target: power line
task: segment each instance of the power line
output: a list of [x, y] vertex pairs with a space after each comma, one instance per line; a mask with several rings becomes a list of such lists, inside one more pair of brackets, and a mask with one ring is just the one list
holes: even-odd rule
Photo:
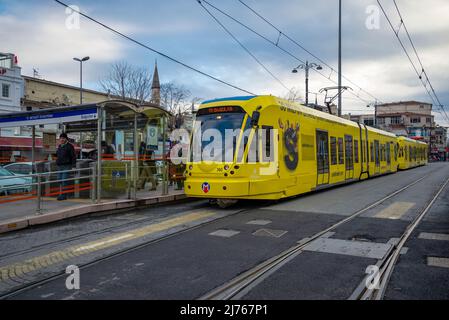
[[196, 0], [200, 5], [217, 23], [235, 40], [252, 58], [268, 73], [287, 90], [292, 91], [286, 85], [267, 68], [241, 41], [240, 42], [237, 38], [230, 30], [223, 25], [219, 19], [215, 16], [202, 4], [201, 0]]
[[[196, 0], [208, 5], [209, 6], [235, 22], [243, 27], [249, 31], [255, 34], [276, 47], [296, 60], [302, 63], [306, 63], [304, 61], [289, 51], [283, 48], [273, 41], [264, 36], [255, 30], [239, 20], [235, 18], [226, 12], [212, 4], [206, 0]], [[336, 71], [331, 68], [331, 75], [327, 76], [321, 72], [315, 69], [311, 69], [314, 71], [335, 84], [338, 83], [331, 78], [332, 73]], [[365, 103], [368, 103], [368, 101], [362, 98], [357, 94], [353, 92], [347, 91]], [[376, 100], [380, 101], [379, 99]]]
[[[309, 50], [302, 45], [297, 41], [281, 30], [255, 10], [243, 1], [241, 0], [237, 0], [257, 16], [264, 21], [273, 28], [279, 33], [278, 40], [282, 36], [289, 40], [304, 51], [319, 61], [326, 66], [333, 72], [337, 73], [337, 71], [330, 65]], [[364, 92], [372, 98], [381, 102], [381, 100], [376, 97], [366, 90], [359, 86], [348, 78], [342, 74], [342, 77], [347, 81], [358, 88], [359, 90]]]
[[[447, 120], [449, 121], [449, 117], [443, 107], [437, 95], [423, 66], [418, 54], [415, 46], [407, 29], [405, 25], [404, 20], [400, 12], [395, 0], [393, 0], [401, 21], [398, 31], [396, 31], [391, 21], [382, 5], [379, 0], [377, 0], [377, 4], [378, 3], [392, 30], [399, 42], [402, 48], [411, 64], [413, 69], [424, 87], [424, 88], [434, 104], [440, 107], [444, 114]], [[421, 67], [421, 74], [418, 70], [399, 35], [400, 27], [404, 25], [404, 30], [406, 30], [407, 35], [410, 42]], [[427, 81], [423, 81], [422, 77], [423, 73], [425, 76]], [[427, 82], [431, 89], [427, 88]], [[432, 96], [431, 90], [434, 94]]]
[[59, 0], [53, 0], [63, 6], [70, 9], [91, 21], [99, 25], [120, 36], [136, 44], [161, 56], [184, 67], [189, 69], [211, 79], [243, 92], [247, 93], [251, 95], [255, 95], [255, 94], [247, 90], [241, 88], [237, 86], [213, 76], [198, 69], [169, 56], [168, 55], [150, 47], [144, 44], [139, 41], [134, 39], [107, 25], [79, 11]]
[[401, 23], [404, 27], [405, 33], [406, 31], [407, 36], [416, 56], [419, 63], [421, 67], [422, 72], [425, 76], [426, 77], [426, 81], [428, 82], [435, 97], [438, 102], [440, 107], [448, 119], [449, 119], [449, 118], [444, 108], [435, 92], [435, 91], [431, 83], [427, 73], [425, 70], [421, 60], [419, 56], [415, 46], [410, 35], [406, 26], [403, 18], [398, 6], [396, 2], [396, 0], [393, 0], [395, 6], [398, 14], [401, 20]]

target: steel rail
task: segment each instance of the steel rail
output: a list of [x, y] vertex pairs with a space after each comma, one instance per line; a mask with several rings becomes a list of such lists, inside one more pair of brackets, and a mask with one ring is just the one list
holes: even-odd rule
[[359, 216], [363, 213], [379, 205], [420, 182], [430, 175], [426, 173], [426, 175], [403, 187], [402, 187], [391, 194], [380, 199], [340, 221], [308, 238], [306, 238], [300, 241], [295, 245], [279, 254], [267, 260], [238, 276], [232, 280], [200, 297], [199, 300], [229, 300], [235, 298], [245, 290], [255, 284], [256, 281], [276, 270], [301, 253], [304, 248], [313, 241], [327, 233]]
[[[421, 212], [407, 227], [405, 231], [399, 239], [393, 250], [390, 251], [388, 255], [379, 262], [380, 267], [378, 275], [379, 275], [379, 287], [370, 289], [366, 286], [360, 287], [358, 288], [364, 288], [358, 292], [353, 293], [350, 299], [365, 300], [383, 300], [390, 279], [402, 250], [406, 242], [419, 224], [431, 208], [441, 193], [449, 183], [449, 177], [439, 188], [425, 208]], [[366, 283], [368, 275], [362, 282], [362, 283]]]
[[[139, 244], [120, 250], [83, 264], [78, 265], [80, 270], [95, 265], [99, 263], [137, 250], [171, 238], [179, 235], [202, 227], [208, 225], [226, 218], [240, 214], [256, 208], [250, 208], [246, 209], [243, 209], [226, 216], [216, 218], [182, 230], [177, 231], [171, 234], [154, 239], [149, 240]], [[0, 293], [0, 300], [4, 300], [15, 296], [19, 294], [43, 285], [53, 280], [67, 276], [64, 269], [59, 272], [55, 272], [55, 274], [14, 288], [6, 293]], [[86, 235], [93, 234], [91, 233]]]

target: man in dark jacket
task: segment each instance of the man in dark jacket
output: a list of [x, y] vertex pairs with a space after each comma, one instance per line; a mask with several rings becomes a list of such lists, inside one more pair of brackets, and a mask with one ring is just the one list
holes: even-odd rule
[[67, 195], [63, 192], [67, 191], [67, 187], [70, 182], [65, 180], [69, 178], [70, 172], [69, 172], [76, 164], [76, 154], [73, 145], [69, 143], [67, 134], [63, 132], [60, 136], [60, 144], [57, 150], [57, 161], [56, 161], [58, 172], [58, 180], [64, 180], [60, 182], [60, 193], [57, 200], [67, 200]]

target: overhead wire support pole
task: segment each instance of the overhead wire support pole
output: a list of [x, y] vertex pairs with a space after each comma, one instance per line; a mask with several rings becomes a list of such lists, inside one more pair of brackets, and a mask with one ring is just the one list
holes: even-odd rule
[[[266, 18], [259, 13], [243, 1], [242, 0], [238, 0], [240, 3], [261, 19], [269, 25], [287, 39], [307, 53], [316, 59], [331, 70], [331, 75], [334, 71], [336, 74], [335, 68], [334, 68], [309, 50], [302, 45], [297, 41], [281, 30], [272, 23]], [[366, 90], [362, 88], [348, 78], [341, 74], [344, 79], [358, 88], [369, 96], [380, 101], [379, 99]], [[202, 0], [203, 2], [208, 3], [206, 0]]]
[[341, 11], [342, 9], [341, 4], [342, 6], [341, 0], [339, 0], [339, 25], [338, 46], [338, 85], [339, 89], [338, 98], [338, 116], [341, 117], [342, 109], [342, 89], [341, 91], [342, 85], [342, 71], [341, 58], [342, 53], [341, 42], [341, 31], [342, 26], [341, 17]]
[[[305, 62], [292, 53], [282, 47], [250, 27], [232, 16], [219, 8], [212, 4], [206, 0], [194, 0], [197, 1], [202, 1], [200, 2], [206, 4], [227, 17], [243, 27], [249, 31], [255, 34], [282, 51], [293, 58], [300, 62], [304, 64]], [[323, 77], [330, 80], [332, 82], [337, 85], [338, 83], [321, 72], [316, 69], [313, 70]], [[352, 92], [349, 92], [365, 103], [369, 103], [367, 100], [356, 96], [356, 94]], [[326, 65], [331, 69], [331, 73], [333, 72], [338, 73], [334, 69], [324, 62], [324, 65]], [[282, 31], [282, 35], [287, 36]], [[318, 58], [319, 61], [323, 61], [322, 60]], [[366, 90], [361, 89], [365, 92]], [[355, 85], [359, 88], [361, 87]], [[275, 29], [278, 30], [280, 29]], [[293, 41], [295, 40], [290, 40]]]

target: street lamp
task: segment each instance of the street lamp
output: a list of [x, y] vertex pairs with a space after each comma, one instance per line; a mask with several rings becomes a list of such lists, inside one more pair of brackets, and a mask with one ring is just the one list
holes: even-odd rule
[[374, 127], [378, 128], [376, 127], [378, 127], [377, 124], [377, 100], [373, 103], [371, 103], [367, 105], [368, 109], [370, 107], [374, 107], [375, 111], [374, 116]]
[[87, 61], [91, 58], [88, 56], [85, 57], [81, 59], [77, 58], [73, 58], [74, 61], [80, 62], [80, 104], [84, 103], [83, 102], [83, 95], [82, 78], [82, 66], [83, 62]]
[[309, 74], [309, 70], [310, 68], [318, 70], [322, 70], [322, 68], [319, 64], [313, 63], [309, 63], [307, 60], [305, 64], [301, 64], [292, 70], [292, 73], [297, 73], [298, 71], [298, 69], [304, 69], [305, 71], [305, 77], [306, 93], [305, 97], [306, 101], [306, 106], [308, 106], [308, 92], [309, 94], [308, 86]]

